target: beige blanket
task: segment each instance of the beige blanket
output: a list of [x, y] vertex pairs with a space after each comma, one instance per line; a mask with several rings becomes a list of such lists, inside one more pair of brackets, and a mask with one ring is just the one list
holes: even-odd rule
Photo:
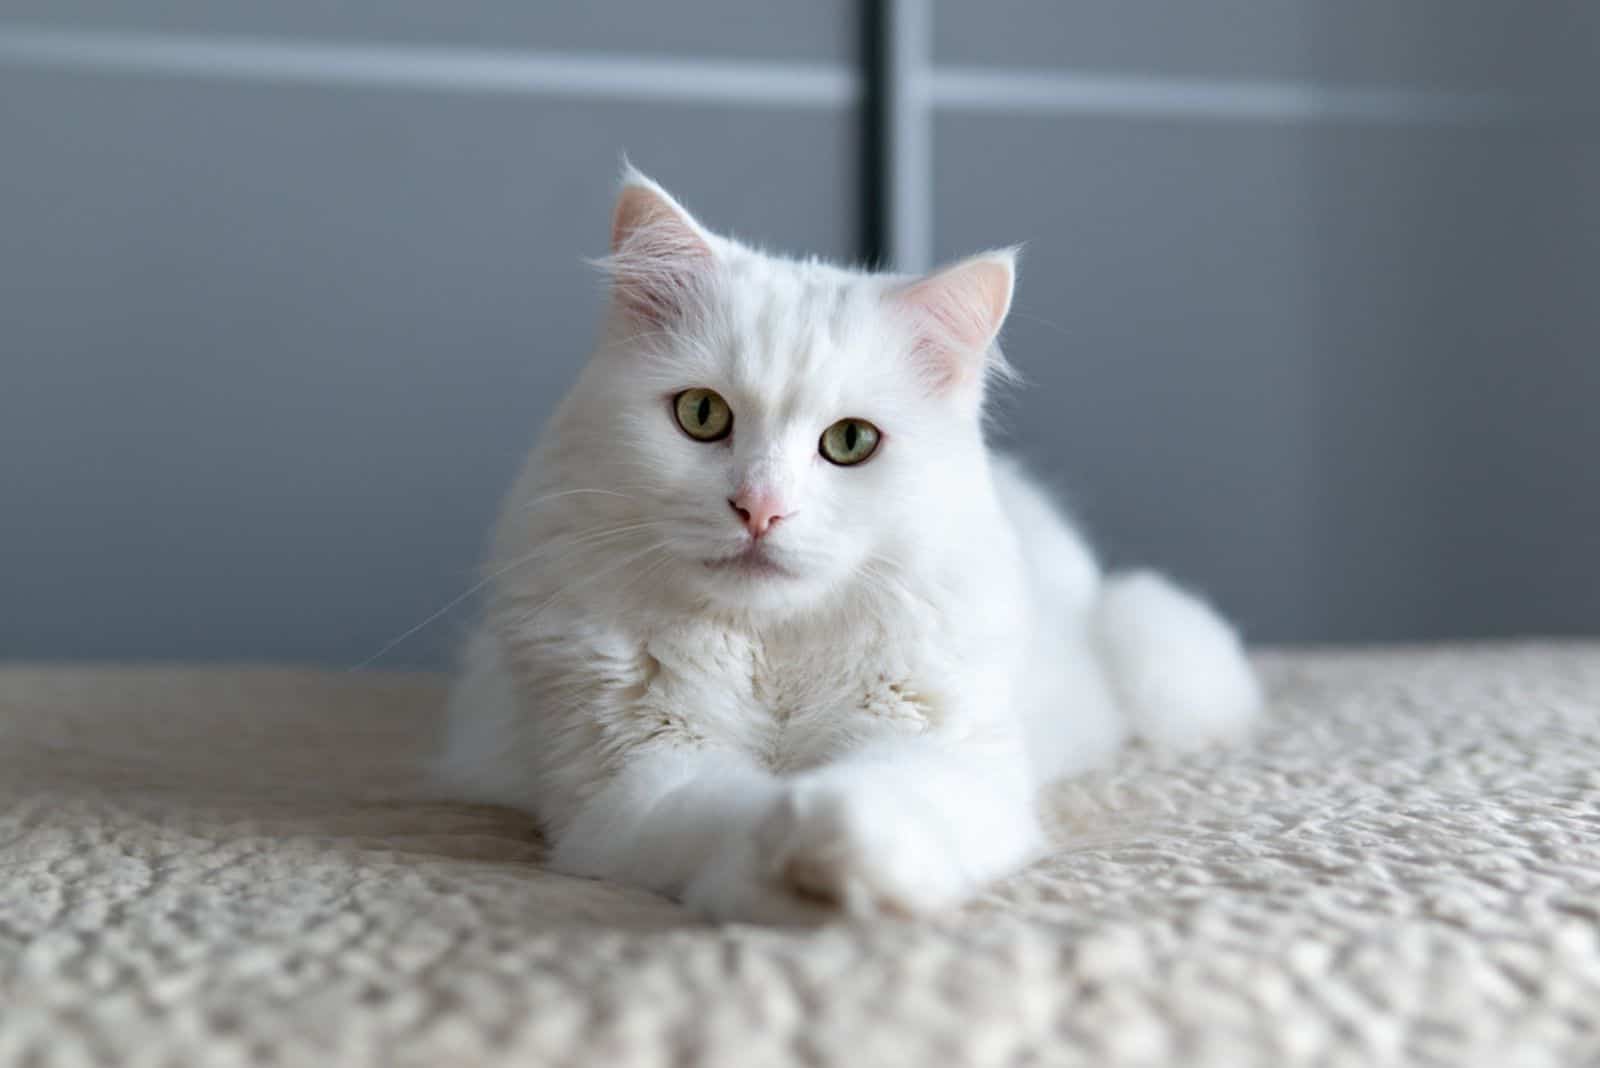
[[1059, 852], [964, 912], [933, 923], [888, 922], [803, 932], [708, 928], [652, 894], [542, 873], [534, 828], [516, 813], [420, 800], [417, 769], [434, 733], [441, 685], [429, 677], [272, 670], [0, 668], [0, 1064], [606, 1065], [1208, 1065], [1432, 1062], [1487, 1065], [1600, 1064], [1600, 644], [1265, 655], [1273, 724], [1247, 748], [1172, 761], [1133, 751], [1113, 770], [1058, 789], [1049, 799]]

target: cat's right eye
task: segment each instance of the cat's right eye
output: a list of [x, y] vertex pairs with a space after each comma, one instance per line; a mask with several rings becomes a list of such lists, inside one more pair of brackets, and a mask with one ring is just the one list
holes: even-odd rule
[[683, 391], [674, 397], [674, 411], [679, 426], [689, 437], [702, 442], [714, 442], [726, 437], [732, 432], [733, 414], [726, 401], [713, 390], [697, 388]]

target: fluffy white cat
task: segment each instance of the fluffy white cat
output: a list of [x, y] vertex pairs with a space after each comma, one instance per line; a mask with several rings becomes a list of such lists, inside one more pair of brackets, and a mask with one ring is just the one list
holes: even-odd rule
[[1014, 253], [987, 252], [918, 279], [773, 258], [707, 231], [653, 181], [629, 171], [613, 215], [610, 308], [597, 349], [509, 495], [493, 541], [487, 606], [453, 695], [444, 770], [455, 792], [527, 809], [545, 826], [555, 870], [651, 887], [717, 919], [786, 922], [889, 911], [916, 915], [953, 906], [1030, 861], [1043, 845], [1034, 803], [1040, 785], [1103, 761], [1129, 734], [1184, 747], [1241, 732], [1259, 712], [1259, 691], [1233, 630], [1204, 604], [1151, 573], [1103, 576], [1083, 540], [1017, 467], [985, 446], [981, 420], [986, 381], [1006, 371], [995, 341], [1012, 299]]

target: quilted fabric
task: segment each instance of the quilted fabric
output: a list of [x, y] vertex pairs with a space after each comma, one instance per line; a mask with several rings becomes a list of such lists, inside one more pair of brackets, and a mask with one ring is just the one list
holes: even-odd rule
[[0, 669], [0, 1065], [611, 1065], [1249, 1065], [1430, 1063], [1495, 1065], [1600, 1064], [1600, 644], [1265, 654], [1272, 724], [1246, 747], [1174, 760], [1133, 750], [1113, 769], [1061, 787], [1047, 799], [1059, 851], [957, 916], [797, 932], [707, 927], [649, 893], [541, 873], [537, 835], [516, 813], [427, 800], [418, 770], [433, 741], [442, 686], [432, 677], [269, 670], [16, 668]]

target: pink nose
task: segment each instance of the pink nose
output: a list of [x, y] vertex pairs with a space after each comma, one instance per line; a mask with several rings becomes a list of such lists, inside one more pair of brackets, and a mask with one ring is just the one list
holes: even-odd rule
[[785, 504], [773, 494], [741, 490], [737, 495], [729, 499], [728, 503], [741, 520], [753, 538], [760, 538], [785, 517]]

